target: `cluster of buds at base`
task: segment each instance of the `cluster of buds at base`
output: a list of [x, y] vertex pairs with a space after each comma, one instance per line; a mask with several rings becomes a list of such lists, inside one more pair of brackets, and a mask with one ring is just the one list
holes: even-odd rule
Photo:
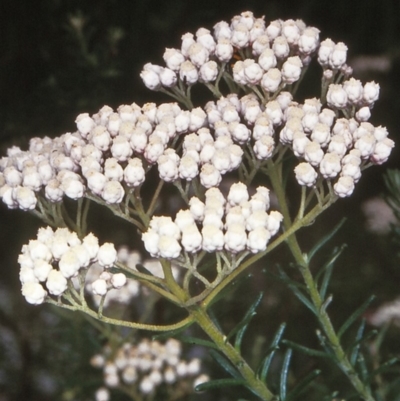
[[[100, 246], [97, 238], [91, 233], [80, 240], [76, 233], [72, 232], [65, 228], [59, 228], [54, 231], [49, 227], [38, 229], [37, 238], [24, 245], [18, 259], [20, 266], [20, 271], [19, 275], [22, 286], [22, 294], [29, 304], [40, 304], [44, 302], [47, 296], [59, 297], [67, 291], [69, 281], [78, 276], [82, 269], [86, 269], [92, 264], [96, 262], [105, 268], [111, 268], [117, 260], [117, 253], [112, 243], [105, 243]], [[115, 279], [120, 282], [122, 276]]]
[[191, 254], [201, 251], [212, 252], [225, 250], [230, 253], [234, 254], [247, 250], [254, 253], [264, 251], [271, 237], [278, 232], [283, 216], [277, 211], [268, 212], [270, 204], [269, 191], [266, 187], [258, 187], [255, 194], [250, 198], [246, 184], [240, 183], [232, 184], [226, 199], [218, 188], [209, 188], [205, 194], [205, 203], [196, 197], [192, 197], [189, 202], [190, 210], [179, 210], [174, 222], [171, 217], [161, 216], [152, 218], [148, 230], [142, 236], [146, 250], [153, 256], [171, 259], [177, 258], [181, 255], [182, 249]]
[[178, 340], [170, 339], [163, 344], [157, 341], [152, 341], [144, 339], [135, 345], [125, 343], [113, 353], [109, 347], [105, 347], [102, 353], [92, 357], [91, 362], [92, 366], [103, 369], [104, 386], [96, 392], [96, 401], [108, 401], [110, 396], [108, 388], [114, 388], [131, 386], [135, 388], [137, 392], [146, 395], [151, 394], [155, 395], [163, 386], [169, 387], [176, 394], [187, 395], [193, 392], [195, 386], [209, 380], [207, 375], [201, 373], [201, 361], [197, 357], [188, 361], [182, 359], [182, 345]]

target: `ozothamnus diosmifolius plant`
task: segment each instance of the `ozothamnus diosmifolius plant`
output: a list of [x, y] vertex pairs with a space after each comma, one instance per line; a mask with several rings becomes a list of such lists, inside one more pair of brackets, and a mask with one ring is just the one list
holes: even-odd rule
[[[8, 208], [30, 211], [45, 223], [34, 238], [24, 245], [18, 258], [23, 297], [31, 304], [48, 303], [87, 315], [92, 320], [137, 331], [163, 333], [168, 339], [113, 339], [91, 363], [104, 371], [104, 384], [95, 395], [97, 401], [110, 400], [110, 389], [119, 388], [134, 400], [186, 399], [193, 390], [206, 391], [243, 386], [246, 399], [275, 400], [302, 400], [319, 386], [321, 399], [382, 400], [376, 395], [373, 371], [360, 362], [363, 331], [360, 327], [351, 347], [342, 345], [342, 334], [356, 322], [365, 309], [350, 313], [343, 327], [334, 327], [327, 310], [332, 298], [326, 289], [338, 250], [321, 270], [309, 269], [314, 254], [331, 238], [338, 227], [326, 227], [326, 236], [310, 250], [301, 249], [298, 240], [303, 228], [310, 225], [338, 199], [351, 196], [365, 168], [386, 162], [394, 145], [385, 128], [368, 123], [380, 86], [374, 82], [363, 83], [352, 76], [352, 68], [346, 64], [347, 45], [320, 37], [320, 30], [299, 20], [277, 20], [269, 22], [246, 11], [230, 20], [217, 23], [211, 30], [204, 28], [183, 35], [180, 48], [167, 48], [163, 56], [166, 65], [145, 64], [140, 75], [147, 88], [171, 96], [172, 102], [121, 105], [115, 110], [106, 105], [93, 115], [82, 113], [76, 119], [76, 130], [54, 138], [31, 138], [28, 150], [12, 147], [0, 161], [0, 197]], [[286, 342], [283, 324], [265, 350], [257, 367], [245, 361], [242, 341], [262, 299], [257, 290], [247, 295], [252, 304], [245, 315], [237, 317], [236, 326], [226, 333], [211, 312], [249, 268], [263, 260], [277, 247], [289, 250], [302, 281], [292, 281], [281, 266], [280, 277], [318, 321], [320, 350]], [[94, 202], [138, 229], [139, 239], [118, 250], [112, 242], [100, 242], [90, 224], [90, 207]], [[340, 388], [328, 388], [319, 377], [323, 367], [311, 368], [307, 377], [290, 379], [292, 354], [299, 352], [333, 362], [349, 384], [344, 394]], [[192, 325], [200, 326], [208, 340], [191, 338], [192, 343], [205, 345], [229, 376], [211, 377], [204, 372], [199, 358], [184, 359], [181, 341]], [[300, 99], [296, 96], [310, 65], [321, 91], [312, 98]], [[181, 320], [157, 322], [151, 312], [156, 302], [164, 302]], [[138, 320], [120, 319], [127, 314], [113, 313], [113, 303], [133, 310], [141, 303]], [[200, 84], [209, 90], [209, 101], [200, 106], [194, 92]]]

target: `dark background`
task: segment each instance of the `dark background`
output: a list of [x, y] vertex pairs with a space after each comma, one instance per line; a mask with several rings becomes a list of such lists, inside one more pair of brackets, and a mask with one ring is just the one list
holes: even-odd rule
[[[386, 71], [371, 70], [355, 75], [363, 80], [375, 80], [381, 84], [381, 96], [373, 111], [372, 124], [387, 126], [392, 138], [399, 140], [400, 108], [400, 2], [396, 0], [332, 0], [204, 1], [106, 0], [89, 1], [63, 0], [20, 0], [0, 2], [0, 156], [5, 155], [8, 147], [16, 145], [26, 148], [29, 138], [36, 136], [56, 136], [75, 129], [74, 120], [80, 112], [94, 113], [105, 104], [114, 108], [121, 104], [135, 102], [139, 104], [149, 101], [169, 101], [165, 97], [147, 90], [138, 76], [145, 62], [161, 64], [164, 47], [179, 47], [182, 34], [195, 31], [200, 27], [212, 28], [221, 19], [228, 20], [242, 11], [252, 10], [256, 16], [266, 15], [266, 20], [300, 18], [321, 30], [321, 37], [345, 42], [349, 48], [349, 63], [363, 55], [384, 57], [390, 65]], [[86, 393], [78, 389], [83, 379], [65, 376], [56, 383], [38, 377], [38, 373], [56, 365], [62, 374], [63, 354], [70, 352], [69, 365], [77, 371], [86, 365], [77, 356], [89, 354], [98, 345], [84, 335], [74, 340], [73, 329], [82, 322], [55, 318], [46, 307], [28, 307], [22, 299], [18, 277], [17, 258], [21, 245], [34, 236], [38, 223], [26, 213], [8, 210], [0, 204], [0, 364], [0, 401], [8, 400], [87, 399], [81, 394], [89, 394], [95, 384], [87, 384]], [[344, 211], [352, 214], [343, 237], [354, 245], [353, 257], [347, 262], [361, 268], [367, 258], [376, 264], [380, 263], [380, 251], [372, 247], [376, 240], [364, 233], [359, 205], [362, 200], [383, 192], [381, 173], [387, 168], [400, 166], [398, 144], [388, 164], [365, 173], [352, 199], [341, 202], [324, 221], [338, 220], [337, 213]], [[352, 298], [361, 298], [368, 292], [388, 293], [389, 298], [394, 296], [396, 283], [391, 286], [381, 276], [379, 280], [374, 275], [366, 277], [366, 287]], [[73, 28], [70, 20], [77, 16], [84, 22], [81, 32]], [[400, 277], [396, 271], [392, 279], [396, 280]], [[349, 275], [346, 280], [358, 280]]]

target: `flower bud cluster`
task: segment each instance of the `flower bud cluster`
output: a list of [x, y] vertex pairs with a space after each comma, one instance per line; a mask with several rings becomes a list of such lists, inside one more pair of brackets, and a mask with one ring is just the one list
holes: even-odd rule
[[[29, 304], [42, 304], [48, 295], [61, 296], [67, 289], [69, 280], [77, 276], [81, 269], [87, 269], [92, 263], [97, 262], [104, 267], [112, 267], [116, 260], [117, 254], [113, 244], [105, 243], [100, 246], [97, 238], [91, 233], [80, 240], [76, 234], [65, 228], [59, 228], [54, 231], [49, 227], [38, 229], [37, 238], [24, 245], [18, 259], [20, 266], [20, 271], [19, 275], [22, 286], [22, 294]], [[120, 283], [120, 276], [113, 281]]]
[[[103, 305], [105, 308], [114, 303], [130, 305], [133, 299], [141, 295], [148, 295], [145, 288], [141, 286], [137, 280], [128, 278], [122, 273], [118, 273], [112, 274], [109, 270], [105, 268], [97, 262], [90, 266], [85, 277], [85, 289], [87, 293], [91, 295], [96, 305], [99, 305], [102, 298], [104, 296]], [[164, 277], [161, 263], [156, 259], [147, 259], [143, 261], [138, 251], [130, 251], [127, 247], [123, 246], [117, 250], [117, 260], [133, 271], [137, 271], [137, 265], [142, 264], [152, 275], [162, 278]], [[175, 279], [179, 279], [179, 268], [173, 264], [172, 272]]]
[[300, 185], [311, 187], [315, 185], [318, 177], [335, 182], [333, 186], [335, 193], [341, 197], [351, 196], [355, 184], [360, 180], [362, 167], [369, 162], [376, 164], [382, 164], [387, 160], [395, 143], [387, 137], [388, 133], [385, 127], [375, 127], [368, 122], [360, 122], [353, 118], [336, 118], [334, 110], [327, 108], [322, 109], [319, 101], [315, 99], [308, 99], [303, 105], [293, 104], [286, 111], [287, 119], [280, 132], [280, 143], [291, 146], [295, 155], [303, 161], [295, 169], [296, 178]]
[[[223, 21], [218, 22], [211, 31], [204, 28], [198, 29], [195, 34], [187, 33], [182, 35], [181, 49], [167, 48], [163, 56], [166, 66], [164, 67], [149, 63], [145, 65], [140, 75], [146, 87], [152, 90], [176, 87], [178, 80], [189, 86], [198, 82], [207, 83], [214, 82], [226, 64], [235, 59], [236, 54], [246, 54], [247, 58], [236, 61], [232, 68], [233, 78], [237, 83], [244, 85], [260, 85], [265, 91], [273, 93], [282, 85], [291, 84], [297, 81], [300, 77], [303, 66], [309, 63], [311, 55], [317, 51], [319, 44], [319, 29], [312, 27], [307, 27], [302, 20], [276, 20], [266, 24], [264, 18], [255, 18], [252, 12], [248, 11], [233, 17], [230, 23]], [[338, 55], [331, 58], [337, 63]]]
[[[193, 387], [201, 382], [208, 381], [208, 377], [201, 373], [201, 362], [199, 358], [194, 358], [188, 361], [182, 358], [182, 345], [177, 339], [169, 339], [163, 344], [157, 341], [151, 341], [147, 339], [143, 339], [136, 345], [125, 343], [115, 352], [111, 352], [110, 347], [105, 347], [102, 353], [92, 357], [91, 362], [92, 366], [103, 369], [104, 385], [98, 393], [102, 395], [108, 394], [106, 388], [117, 388], [120, 386], [131, 386], [135, 388], [137, 392], [145, 395], [154, 394], [164, 386], [173, 387], [180, 384], [185, 381]], [[106, 400], [109, 398], [100, 398]]]
[[240, 182], [232, 185], [226, 199], [218, 188], [210, 188], [205, 192], [205, 203], [196, 197], [192, 197], [189, 202], [190, 209], [178, 211], [174, 222], [171, 217], [161, 216], [152, 217], [149, 228], [142, 236], [146, 250], [154, 257], [160, 257], [170, 259], [178, 258], [183, 250], [189, 253], [195, 253], [202, 250], [212, 252], [225, 250], [233, 254], [247, 250], [253, 253], [264, 251], [271, 237], [278, 232], [283, 215], [276, 211], [267, 212], [270, 206], [269, 191], [266, 187], [258, 187], [255, 194], [250, 197], [246, 186]]

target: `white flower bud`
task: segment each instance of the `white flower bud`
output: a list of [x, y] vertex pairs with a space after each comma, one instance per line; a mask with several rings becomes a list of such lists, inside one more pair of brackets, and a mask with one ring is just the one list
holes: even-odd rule
[[376, 142], [376, 140], [372, 133], [366, 133], [366, 134], [360, 137], [354, 144], [354, 148], [359, 150], [361, 153], [361, 157], [365, 159], [372, 155], [374, 151]]
[[78, 130], [84, 139], [85, 138], [86, 138], [89, 133], [95, 126], [96, 125], [94, 121], [89, 115], [88, 113], [83, 113], [78, 115], [75, 121]]
[[242, 48], [247, 46], [249, 42], [250, 36], [249, 30], [247, 26], [242, 23], [238, 23], [234, 28], [232, 32], [231, 41], [232, 45], [238, 48]]
[[222, 250], [224, 246], [224, 235], [221, 229], [214, 225], [204, 225], [201, 232], [203, 240], [202, 245], [202, 249], [208, 252], [213, 252]]
[[11, 187], [16, 187], [22, 184], [22, 173], [17, 170], [14, 166], [9, 166], [11, 167], [6, 167], [3, 171], [3, 176], [7, 185]]
[[274, 39], [273, 43], [272, 48], [276, 57], [279, 59], [283, 59], [289, 56], [290, 48], [287, 39], [283, 36], [279, 36]]
[[113, 266], [117, 260], [117, 252], [113, 243], [105, 243], [104, 244], [100, 246], [98, 252], [97, 257], [98, 263], [102, 266], [106, 268], [109, 268]]
[[59, 263], [59, 267], [60, 271], [64, 277], [68, 279], [68, 278], [76, 276], [81, 266], [77, 255], [73, 250], [69, 249], [61, 256]]
[[234, 81], [240, 84], [245, 85], [247, 84], [247, 80], [245, 74], [244, 75], [244, 70], [245, 66], [243, 61], [242, 60], [238, 60], [234, 65], [232, 70], [233, 74]]
[[319, 44], [319, 35], [320, 31], [316, 28], [312, 27], [308, 27], [302, 32], [298, 41], [299, 51], [305, 54], [309, 54], [315, 51], [317, 48]]
[[216, 62], [214, 61], [208, 61], [201, 66], [199, 72], [199, 78], [201, 82], [205, 82], [206, 83], [215, 81], [218, 75], [218, 66]]
[[327, 102], [329, 106], [334, 108], [341, 109], [346, 107], [347, 106], [348, 98], [347, 93], [344, 89], [342, 85], [332, 84], [330, 84], [328, 89], [327, 96]]
[[296, 131], [293, 135], [293, 139], [292, 146], [294, 154], [298, 157], [304, 157], [304, 154], [306, 146], [311, 142], [307, 135], [303, 132], [299, 131]]
[[171, 88], [175, 86], [177, 82], [177, 76], [175, 72], [171, 69], [167, 68], [163, 68], [159, 75], [160, 83], [161, 81], [162, 86], [169, 88]]
[[329, 63], [330, 67], [334, 69], [338, 69], [342, 67], [346, 62], [347, 56], [347, 52], [348, 48], [347, 47], [343, 42], [338, 42], [340, 43], [335, 44], [333, 48], [331, 53], [329, 55]]
[[27, 266], [24, 266], [20, 261], [22, 258], [21, 257], [27, 256], [22, 254], [23, 255], [19, 255], [18, 263], [19, 262], [21, 266], [21, 268], [19, 273], [19, 277], [21, 284], [24, 284], [30, 282], [39, 282], [38, 278], [36, 277], [32, 268]]
[[111, 278], [111, 284], [114, 288], [119, 289], [125, 285], [127, 281], [125, 274], [121, 273], [115, 273], [117, 274], [113, 274]]
[[262, 135], [259, 140], [258, 138], [254, 143], [253, 149], [257, 159], [261, 160], [265, 160], [269, 159], [272, 155], [274, 151], [275, 147], [275, 143], [274, 138], [268, 135]]
[[181, 252], [181, 247], [176, 239], [170, 236], [164, 235], [160, 235], [158, 243], [159, 253], [162, 258], [173, 259], [178, 258]]
[[350, 196], [353, 192], [355, 187], [353, 178], [349, 176], [341, 176], [343, 177], [339, 177], [338, 181], [333, 186], [335, 194], [342, 198]]
[[64, 194], [70, 198], [75, 200], [79, 199], [83, 197], [85, 191], [85, 187], [81, 181], [80, 180], [81, 178], [76, 174], [77, 175], [73, 175], [69, 176], [61, 181], [60, 189], [64, 192]]
[[193, 197], [189, 200], [190, 212], [195, 220], [199, 221], [203, 220], [204, 216], [204, 211], [205, 207], [204, 203], [200, 201], [197, 197]]
[[103, 174], [99, 172], [94, 169], [91, 169], [86, 172], [85, 177], [87, 180], [87, 185], [90, 190], [95, 194], [99, 196], [102, 192], [107, 181], [107, 179], [104, 174]]
[[283, 112], [279, 103], [275, 100], [274, 101], [270, 101], [266, 104], [266, 108], [265, 111], [267, 115], [270, 119], [272, 121], [273, 125], [279, 125], [282, 123], [283, 119]]
[[40, 190], [42, 185], [42, 181], [39, 173], [37, 170], [36, 166], [31, 166], [33, 167], [25, 167], [22, 172], [23, 181], [22, 182], [22, 186], [26, 187], [32, 190], [33, 191], [38, 191]]
[[127, 165], [124, 170], [124, 180], [126, 184], [130, 187], [136, 187], [140, 185], [144, 182], [145, 178], [145, 172], [141, 160], [137, 158], [132, 158], [134, 159], [130, 159]]
[[185, 57], [184, 56], [179, 50], [171, 48], [166, 48], [165, 52], [164, 53], [163, 58], [166, 64], [169, 69], [176, 72], [180, 70], [180, 65], [185, 61]]
[[334, 111], [326, 108], [322, 110], [319, 115], [319, 121], [324, 124], [328, 125], [330, 128], [333, 124], [334, 120], [336, 116]]
[[290, 19], [285, 21], [284, 21], [282, 25], [281, 30], [282, 35], [286, 38], [288, 43], [292, 45], [298, 44], [297, 43], [300, 37], [300, 31], [299, 27], [294, 20]]
[[343, 88], [346, 92], [348, 97], [348, 101], [352, 104], [357, 104], [362, 100], [363, 96], [363, 87], [362, 82], [353, 78], [349, 79], [343, 83]]
[[259, 227], [249, 232], [246, 246], [249, 251], [253, 253], [261, 252], [265, 250], [267, 246], [267, 244], [271, 236], [270, 232], [264, 227]]
[[96, 236], [92, 233], [90, 233], [84, 237], [82, 243], [85, 247], [89, 254], [90, 259], [93, 260], [97, 257], [97, 255], [99, 248], [98, 240]]
[[219, 185], [222, 179], [221, 173], [218, 170], [214, 165], [206, 163], [202, 166], [200, 174], [200, 179], [201, 183], [204, 187], [209, 188]]
[[228, 226], [227, 230], [224, 236], [224, 240], [225, 244], [224, 247], [228, 252], [235, 253], [241, 252], [245, 249], [247, 241], [247, 237], [245, 229], [243, 225], [239, 224], [233, 224]]
[[364, 85], [363, 98], [367, 105], [370, 105], [374, 103], [379, 97], [380, 88], [379, 84], [378, 84], [373, 81], [372, 82], [368, 82]]
[[353, 182], [358, 182], [361, 177], [361, 175], [360, 162], [354, 158], [355, 159], [351, 159], [345, 163], [344, 164], [342, 159], [342, 167], [341, 176], [349, 176], [355, 181]]
[[248, 201], [249, 197], [248, 191], [246, 185], [240, 182], [231, 185], [228, 195], [227, 199], [230, 205], [232, 206], [239, 205], [243, 202], [244, 202]]
[[273, 237], [278, 231], [280, 227], [280, 225], [283, 220], [283, 216], [280, 212], [276, 211], [271, 211], [268, 217], [267, 225], [267, 229]]
[[179, 74], [181, 80], [188, 85], [192, 85], [196, 83], [197, 82], [199, 77], [198, 75], [198, 71], [194, 64], [191, 61], [187, 60], [186, 61], [182, 63], [180, 67]]
[[276, 67], [277, 63], [276, 57], [274, 52], [271, 48], [266, 48], [260, 55], [258, 59], [258, 63], [265, 71], [269, 71], [272, 68]]
[[[201, 128], [205, 125], [207, 119], [207, 115], [204, 110], [200, 107], [199, 107], [192, 109], [190, 113], [190, 121], [189, 130], [194, 131], [196, 131]], [[196, 138], [196, 142], [199, 142], [198, 138], [197, 140]], [[198, 147], [196, 150], [199, 151]]]
[[60, 296], [67, 288], [68, 287], [67, 280], [60, 271], [54, 269], [49, 272], [46, 283], [46, 286], [49, 291], [49, 293], [56, 296]]
[[344, 136], [339, 134], [340, 135], [335, 135], [332, 137], [328, 147], [328, 152], [338, 154], [341, 158], [346, 153], [347, 149], [346, 141]]
[[215, 55], [218, 59], [219, 61], [227, 63], [232, 58], [234, 49], [230, 41], [230, 39], [224, 38], [220, 38], [216, 46]]
[[387, 138], [383, 138], [378, 141], [375, 145], [374, 150], [370, 158], [372, 162], [379, 165], [384, 163], [385, 162], [386, 162], [390, 155], [391, 151], [394, 147], [395, 145], [393, 141], [391, 139]]
[[198, 164], [195, 159], [191, 156], [187, 154], [181, 158], [178, 170], [180, 178], [185, 179], [189, 181], [193, 179], [198, 176], [199, 172], [199, 168]]
[[130, 146], [128, 138], [124, 137], [125, 136], [118, 135], [113, 139], [113, 143], [111, 147], [111, 153], [114, 158], [121, 162], [124, 162], [128, 160], [131, 156], [133, 152]]
[[109, 181], [105, 183], [101, 196], [106, 202], [106, 203], [111, 204], [121, 203], [124, 197], [125, 193], [123, 186], [117, 181]]
[[182, 245], [186, 252], [193, 253], [194, 253], [200, 250], [202, 245], [202, 237], [195, 223], [192, 224], [187, 226], [183, 228], [182, 233], [182, 237], [181, 241]]
[[107, 130], [105, 126], [97, 126], [91, 131], [90, 138], [91, 141], [95, 147], [104, 152], [108, 150], [111, 144], [112, 139], [110, 134]]
[[339, 155], [335, 153], [326, 153], [323, 158], [319, 166], [319, 169], [323, 177], [328, 179], [333, 178], [337, 176], [341, 170], [341, 159]]
[[152, 257], [158, 257], [159, 255], [159, 250], [158, 246], [159, 240], [159, 236], [156, 232], [152, 230], [148, 230], [148, 231], [142, 234], [142, 240], [144, 243], [145, 249], [149, 252]]
[[110, 395], [109, 391], [106, 387], [102, 387], [98, 389], [95, 394], [95, 400], [98, 401], [109, 401], [110, 399]]
[[318, 52], [318, 62], [319, 62], [321, 66], [327, 66], [329, 63], [330, 57], [335, 47], [335, 44], [332, 40], [328, 38], [320, 43], [320, 46]]
[[279, 137], [280, 142], [284, 144], [288, 144], [292, 143], [293, 139], [293, 136], [295, 132], [302, 131], [302, 127], [301, 120], [297, 118], [292, 118], [288, 119], [285, 125], [281, 131]]
[[45, 298], [47, 295], [47, 293], [43, 288], [41, 284], [33, 282], [28, 282], [22, 285], [22, 294], [25, 298], [27, 302], [31, 304], [38, 305], [43, 303]]
[[368, 121], [371, 116], [371, 109], [367, 106], [365, 106], [361, 108], [356, 112], [355, 117], [359, 122], [364, 122]]
[[188, 56], [188, 50], [193, 43], [195, 43], [194, 36], [192, 33], [187, 33], [183, 35], [182, 34], [181, 41], [182, 39], [181, 50], [182, 54], [186, 57]]
[[244, 62], [244, 75], [248, 84], [253, 85], [257, 85], [260, 81], [263, 75], [263, 71], [260, 65], [257, 63], [252, 59], [246, 59]]
[[193, 65], [199, 68], [209, 60], [209, 53], [207, 49], [201, 44], [197, 42], [195, 42], [189, 47], [188, 52], [188, 56]]
[[106, 280], [99, 278], [92, 282], [91, 286], [92, 290], [92, 293], [95, 295], [103, 296], [107, 294], [108, 289]]
[[300, 77], [302, 69], [303, 64], [298, 56], [293, 56], [295, 57], [290, 57], [286, 60], [282, 66], [282, 78], [285, 83], [291, 84], [297, 81]]
[[19, 208], [26, 211], [35, 209], [37, 203], [37, 199], [35, 194], [34, 191], [28, 188], [19, 186], [14, 188], [13, 187], [12, 195], [14, 199], [17, 203]]
[[149, 376], [145, 376], [141, 381], [139, 386], [140, 390], [143, 394], [149, 394], [154, 390], [155, 386], [155, 385], [152, 380]]
[[268, 220], [268, 215], [266, 211], [264, 210], [257, 210], [252, 212], [249, 216], [246, 221], [246, 228], [249, 232], [250, 231], [254, 230], [259, 227], [263, 227], [267, 228]]
[[144, 68], [140, 74], [140, 78], [141, 77], [143, 82], [148, 89], [157, 91], [161, 86], [160, 78], [158, 73], [153, 70], [149, 69], [146, 69], [147, 63], [144, 67]]
[[329, 126], [326, 125], [321, 123], [317, 123], [312, 131], [310, 138], [313, 142], [319, 143], [322, 147], [325, 147], [329, 142], [331, 138], [330, 134], [330, 130]]
[[47, 245], [37, 240], [30, 240], [28, 244], [28, 248], [29, 254], [31, 258], [33, 261], [39, 259], [46, 260], [44, 261], [50, 262], [52, 258], [52, 255]]
[[279, 87], [281, 83], [282, 79], [282, 75], [280, 70], [276, 68], [271, 68], [264, 74], [261, 81], [261, 85], [263, 89], [269, 92], [275, 92]]
[[296, 178], [296, 179], [300, 185], [305, 186], [311, 187], [315, 185], [317, 178], [318, 175], [314, 168], [308, 163], [304, 162], [296, 166], [294, 170]]
[[314, 142], [310, 142], [305, 146], [304, 153], [304, 157], [307, 162], [314, 166], [318, 166], [322, 159], [324, 155], [324, 153], [319, 143]]
[[159, 174], [161, 179], [166, 182], [171, 182], [175, 181], [178, 177], [178, 166], [176, 162], [169, 157], [165, 155], [161, 155], [158, 159], [157, 161]]
[[42, 282], [46, 280], [49, 274], [52, 269], [52, 265], [49, 263], [41, 259], [35, 259], [34, 264], [33, 271], [35, 276], [38, 280]]

